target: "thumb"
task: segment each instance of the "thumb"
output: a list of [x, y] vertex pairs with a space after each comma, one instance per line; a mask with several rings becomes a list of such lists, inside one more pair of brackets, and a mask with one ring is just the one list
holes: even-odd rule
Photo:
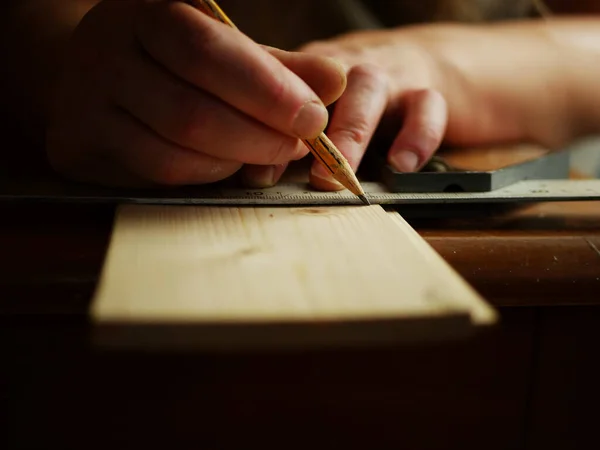
[[[347, 80], [345, 68], [333, 59], [318, 55], [296, 52], [290, 52], [263, 45], [262, 48], [276, 58], [289, 70], [299, 77], [310, 87], [326, 106], [338, 100], [346, 88]], [[253, 188], [263, 188], [275, 185], [286, 170], [287, 165], [270, 165], [266, 166], [246, 165], [242, 168], [242, 177], [246, 185]]]

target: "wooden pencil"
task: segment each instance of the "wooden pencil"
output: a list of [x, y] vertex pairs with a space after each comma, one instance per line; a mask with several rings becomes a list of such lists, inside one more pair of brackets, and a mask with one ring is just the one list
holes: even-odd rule
[[[320, 161], [338, 182], [351, 192], [359, 197], [364, 204], [368, 205], [370, 204], [361, 185], [348, 161], [325, 134], [321, 133], [316, 139], [303, 139], [303, 141], [308, 147], [316, 159]], [[235, 25], [227, 16], [214, 0], [185, 0], [185, 2], [197, 8], [213, 18], [233, 28], [238, 29]]]

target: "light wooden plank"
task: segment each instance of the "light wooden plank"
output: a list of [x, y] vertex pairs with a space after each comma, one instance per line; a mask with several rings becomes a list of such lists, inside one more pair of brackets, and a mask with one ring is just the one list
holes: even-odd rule
[[408, 239], [412, 240], [415, 248], [418, 249], [424, 264], [427, 265], [431, 273], [444, 283], [444, 288], [449, 289], [454, 292], [471, 292], [472, 295], [457, 295], [453, 296], [453, 302], [456, 307], [462, 307], [470, 311], [473, 322], [478, 323], [485, 324], [492, 320], [493, 313], [488, 305], [480, 301], [473, 301], [473, 295], [477, 296], [468, 283], [431, 247], [429, 243], [422, 238], [402, 217], [397, 211], [388, 212], [389, 216], [401, 229], [404, 236]]
[[[380, 206], [267, 208], [197, 207], [124, 205], [119, 208], [103, 272], [92, 306], [92, 316], [96, 324], [112, 325], [113, 341], [132, 339], [134, 327], [146, 330], [144, 339], [152, 339], [160, 326], [173, 341], [187, 342], [190, 330], [196, 330], [195, 343], [218, 346], [221, 341], [236, 345], [254, 341], [307, 342], [319, 340], [318, 331], [338, 330], [336, 341], [378, 338], [394, 339], [408, 330], [420, 339], [439, 334], [460, 333], [474, 326], [494, 323], [495, 313], [400, 216], [387, 214]], [[358, 332], [360, 322], [369, 326]]]

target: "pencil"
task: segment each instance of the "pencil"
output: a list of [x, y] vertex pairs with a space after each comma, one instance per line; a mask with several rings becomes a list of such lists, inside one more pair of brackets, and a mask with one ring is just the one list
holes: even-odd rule
[[[308, 147], [316, 159], [321, 162], [332, 175], [333, 178], [358, 197], [366, 205], [371, 205], [353, 170], [347, 160], [328, 137], [322, 132], [316, 139], [303, 139], [303, 141]], [[227, 16], [214, 0], [185, 0], [185, 2], [195, 7], [215, 19], [233, 28], [238, 29], [235, 25]]]

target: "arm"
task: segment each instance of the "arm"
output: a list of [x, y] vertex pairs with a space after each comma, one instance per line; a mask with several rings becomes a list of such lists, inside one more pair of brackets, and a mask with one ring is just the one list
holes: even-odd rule
[[[442, 143], [457, 146], [483, 146], [521, 142], [534, 142], [554, 149], [582, 136], [600, 132], [600, 18], [555, 18], [547, 21], [533, 20], [499, 23], [491, 25], [432, 24], [377, 31], [358, 32], [326, 41], [310, 43], [302, 50], [337, 58], [348, 69], [348, 87], [340, 99], [330, 121], [328, 135], [356, 167], [376, 129], [389, 135], [388, 162], [398, 170], [408, 172], [420, 169]], [[326, 188], [329, 184], [324, 172], [313, 166], [314, 183]], [[362, 67], [366, 61], [371, 69], [366, 72]]]
[[600, 77], [600, 18], [556, 18], [549, 21], [527, 21], [472, 28], [450, 26], [440, 32], [430, 44], [434, 53], [440, 55], [440, 62], [454, 67], [465, 90], [441, 86], [450, 105], [460, 105], [464, 101], [457, 95], [466, 95], [471, 109], [478, 112], [477, 127], [470, 128], [466, 122], [467, 111], [456, 110], [455, 118], [450, 117], [447, 139], [457, 144], [473, 145], [515, 140], [536, 142], [551, 147], [558, 147], [586, 134], [600, 132], [600, 86], [597, 81]]

